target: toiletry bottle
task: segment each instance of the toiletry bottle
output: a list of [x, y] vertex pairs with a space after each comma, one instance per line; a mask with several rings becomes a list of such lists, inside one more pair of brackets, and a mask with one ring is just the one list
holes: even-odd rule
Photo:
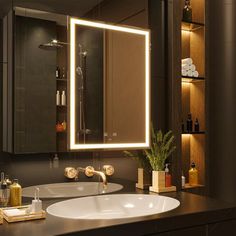
[[8, 187], [11, 187], [9, 186], [13, 183], [12, 182], [7, 174], [6, 176], [5, 174], [5, 180], [7, 184]]
[[187, 132], [190, 133], [192, 132], [192, 127], [193, 125], [191, 113], [188, 114], [188, 116], [186, 124], [187, 122], [186, 127], [187, 125], [186, 129], [187, 127]]
[[66, 131], [66, 121], [64, 120], [61, 125], [62, 125], [63, 129], [63, 131]]
[[57, 79], [61, 78], [60, 77], [60, 69], [58, 65], [56, 68], [55, 74]]
[[18, 182], [18, 179], [15, 179], [14, 178], [13, 183], [10, 187], [10, 205], [13, 206], [21, 206], [22, 202], [22, 189]]
[[1, 175], [0, 190], [0, 207], [6, 207], [8, 205], [10, 193], [6, 180], [4, 177], [4, 173], [2, 171]]
[[195, 132], [199, 132], [200, 130], [200, 128], [199, 123], [197, 117], [194, 124], [194, 130]]
[[41, 212], [42, 210], [42, 202], [39, 198], [39, 188], [35, 188], [34, 200], [32, 200], [31, 211], [32, 213]]
[[57, 90], [56, 95], [56, 105], [59, 106], [60, 104], [60, 94], [59, 90]]
[[182, 173], [181, 180], [181, 184], [182, 188], [184, 188], [186, 183], [186, 179], [184, 175], [183, 176], [183, 171]]
[[192, 162], [191, 167], [189, 171], [189, 185], [198, 185], [198, 169], [197, 171], [196, 166], [194, 162]]
[[64, 106], [66, 105], [66, 98], [65, 91], [62, 91], [61, 100], [61, 105]]
[[182, 133], [184, 133], [184, 122], [182, 118], [181, 129], [182, 127]]
[[66, 71], [65, 73], [65, 67], [63, 67], [62, 70], [62, 79], [65, 79], [66, 77], [66, 73], [65, 75]]
[[165, 187], [171, 187], [172, 186], [171, 183], [171, 176], [168, 166], [169, 164], [164, 165], [166, 166], [165, 169]]
[[185, 0], [185, 3], [183, 11], [183, 21], [190, 22], [192, 21], [192, 9], [190, 5], [190, 0]]
[[59, 168], [59, 159], [58, 154], [54, 154], [54, 156], [52, 160], [52, 168], [56, 169]]

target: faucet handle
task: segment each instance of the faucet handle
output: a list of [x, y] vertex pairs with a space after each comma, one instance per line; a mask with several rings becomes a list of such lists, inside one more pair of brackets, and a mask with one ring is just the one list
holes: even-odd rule
[[114, 173], [114, 167], [111, 165], [103, 165], [103, 169], [104, 173], [108, 176], [112, 176]]
[[84, 171], [86, 176], [88, 177], [92, 177], [94, 174], [95, 169], [91, 166], [87, 166]]
[[64, 170], [64, 174], [67, 178], [71, 179], [78, 178], [78, 171], [73, 167], [66, 167]]

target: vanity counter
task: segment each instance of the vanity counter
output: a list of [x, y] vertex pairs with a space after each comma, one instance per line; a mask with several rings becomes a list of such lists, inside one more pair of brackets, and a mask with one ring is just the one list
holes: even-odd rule
[[[188, 234], [200, 236], [203, 235], [213, 236], [222, 235], [221, 232], [228, 236], [235, 235], [232, 230], [236, 233], [236, 207], [230, 204], [224, 203], [217, 200], [184, 192], [171, 192], [173, 193], [161, 194], [178, 199], [181, 203], [179, 207], [171, 211], [165, 213], [148, 216], [125, 219], [107, 220], [76, 220], [59, 218], [48, 214], [46, 220], [38, 220], [25, 222], [11, 223], [4, 222], [0, 227], [0, 236], [24, 236], [28, 235], [37, 236], [66, 235], [79, 235], [83, 236], [94, 235], [110, 236], [127, 235], [133, 235], [137, 236], [141, 235], [166, 236], [179, 235], [184, 236]], [[43, 200], [43, 207], [44, 209], [51, 204], [63, 199], [55, 200]], [[145, 193], [137, 189], [135, 193]], [[230, 232], [226, 232], [225, 228], [229, 231]]]

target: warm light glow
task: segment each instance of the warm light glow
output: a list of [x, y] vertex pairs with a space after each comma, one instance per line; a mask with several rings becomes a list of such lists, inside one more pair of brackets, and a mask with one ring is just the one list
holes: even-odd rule
[[191, 33], [193, 31], [185, 29], [181, 29], [182, 33]]
[[[112, 25], [101, 23], [83, 20], [72, 18], [70, 18], [70, 146], [69, 144], [71, 150], [96, 149], [105, 149], [103, 148], [111, 149], [134, 148], [149, 148], [150, 124], [150, 32], [147, 30], [143, 30], [132, 28]], [[124, 32], [141, 35], [145, 36], [145, 143], [120, 143], [114, 144], [116, 143], [108, 144], [83, 144], [75, 143], [75, 132], [76, 134], [75, 125], [76, 116], [75, 107], [75, 79], [76, 81], [75, 73], [75, 69], [76, 63], [75, 59], [76, 43], [76, 38], [75, 29], [76, 25], [88, 26], [96, 28], [112, 30]]]

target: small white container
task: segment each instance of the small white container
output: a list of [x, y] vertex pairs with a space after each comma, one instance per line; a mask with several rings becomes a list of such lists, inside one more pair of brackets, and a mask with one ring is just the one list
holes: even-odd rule
[[56, 105], [59, 106], [60, 104], [60, 93], [57, 89], [56, 96]]
[[186, 179], [185, 176], [182, 175], [181, 178], [181, 182], [182, 188], [184, 188], [186, 183]]
[[66, 105], [66, 98], [65, 91], [62, 91], [61, 100], [61, 105], [64, 106]]

